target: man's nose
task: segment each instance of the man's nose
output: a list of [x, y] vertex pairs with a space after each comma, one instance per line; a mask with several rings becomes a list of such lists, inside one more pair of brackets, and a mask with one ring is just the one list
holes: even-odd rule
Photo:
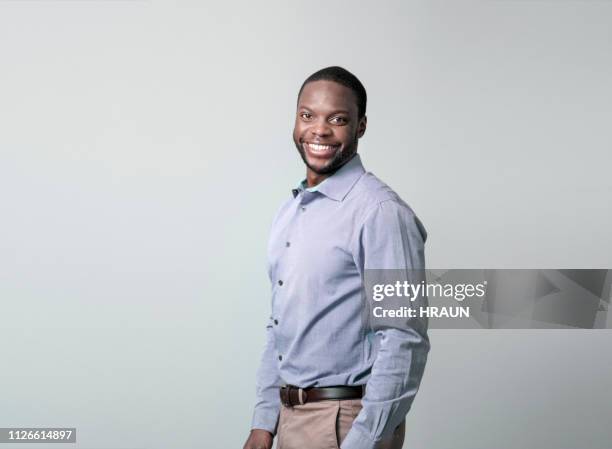
[[311, 129], [312, 134], [316, 136], [327, 136], [331, 133], [331, 129], [327, 123], [323, 122], [319, 122], [319, 123], [314, 124], [312, 128]]

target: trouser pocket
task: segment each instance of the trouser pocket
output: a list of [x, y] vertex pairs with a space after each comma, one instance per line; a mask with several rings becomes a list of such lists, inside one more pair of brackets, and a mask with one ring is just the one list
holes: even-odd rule
[[339, 401], [319, 401], [301, 405], [297, 405], [290, 408], [281, 409], [281, 418], [279, 422], [278, 449], [339, 449], [338, 439], [336, 430], [339, 410]]

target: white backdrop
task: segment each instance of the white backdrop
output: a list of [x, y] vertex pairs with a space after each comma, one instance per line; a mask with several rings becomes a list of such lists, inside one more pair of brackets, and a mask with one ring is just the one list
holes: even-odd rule
[[[402, 195], [422, 219], [429, 233], [426, 256], [430, 268], [612, 268], [611, 149], [612, 3], [603, 1], [319, 2], [0, 1], [0, 356], [0, 427], [77, 426], [78, 449], [241, 448], [248, 432], [254, 397], [254, 380], [270, 305], [265, 263], [266, 236], [274, 212], [305, 171], [290, 139], [296, 95], [303, 78], [319, 68], [339, 64], [354, 72], [369, 90], [368, 129], [359, 147], [365, 165]], [[611, 442], [612, 358], [610, 331], [432, 331], [432, 349], [422, 386], [408, 419], [406, 449], [562, 448], [605, 449]]]

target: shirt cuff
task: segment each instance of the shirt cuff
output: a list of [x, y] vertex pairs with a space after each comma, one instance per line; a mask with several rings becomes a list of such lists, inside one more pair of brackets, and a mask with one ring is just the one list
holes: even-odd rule
[[339, 449], [375, 449], [377, 442], [370, 438], [370, 436], [362, 433], [354, 427], [351, 428], [342, 443]]
[[269, 410], [255, 410], [252, 421], [251, 425], [251, 429], [260, 429], [265, 430], [269, 432], [273, 435], [276, 435], [278, 421], [279, 415], [279, 411]]

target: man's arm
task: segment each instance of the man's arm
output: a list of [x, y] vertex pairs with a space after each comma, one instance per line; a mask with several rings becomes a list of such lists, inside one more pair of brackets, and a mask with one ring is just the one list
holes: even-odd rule
[[281, 386], [281, 380], [278, 371], [278, 367], [276, 355], [276, 349], [274, 341], [273, 318], [270, 317], [266, 329], [266, 341], [259, 368], [256, 375], [256, 402], [251, 427], [253, 429], [261, 429], [266, 430], [274, 435], [276, 431], [280, 409], [279, 387]]
[[[362, 402], [363, 406], [341, 446], [342, 449], [373, 449], [378, 441], [391, 435], [407, 414], [417, 393], [424, 370], [430, 346], [427, 334], [427, 320], [406, 320], [403, 326], [380, 326], [374, 330], [380, 344]], [[357, 260], [362, 270], [373, 269], [406, 270], [425, 270], [424, 251], [426, 233], [420, 221], [406, 205], [393, 199], [381, 202], [367, 217], [360, 231], [357, 252]], [[426, 296], [422, 301], [421, 305], [426, 305]]]
[[272, 439], [276, 432], [280, 409], [279, 389], [281, 382], [278, 372], [278, 368], [276, 358], [276, 351], [274, 342], [273, 319], [271, 316], [266, 327], [266, 341], [264, 349], [256, 376], [256, 402], [251, 425], [251, 432], [243, 449], [270, 449], [272, 445]]

